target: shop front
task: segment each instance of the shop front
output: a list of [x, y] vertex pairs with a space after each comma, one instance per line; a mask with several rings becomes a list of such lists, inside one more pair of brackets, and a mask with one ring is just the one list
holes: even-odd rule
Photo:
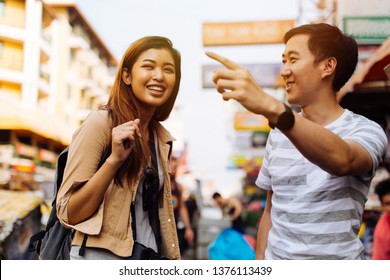
[[375, 51], [359, 68], [344, 88], [342, 88], [338, 94], [339, 101], [342, 107], [346, 108], [358, 114], [360, 114], [380, 124], [385, 131], [389, 141], [387, 153], [383, 162], [377, 171], [370, 188], [368, 199], [363, 216], [363, 223], [359, 234], [366, 248], [365, 256], [368, 260], [371, 255], [371, 248], [375, 226], [382, 212], [380, 202], [374, 191], [378, 182], [390, 177], [390, 36]]

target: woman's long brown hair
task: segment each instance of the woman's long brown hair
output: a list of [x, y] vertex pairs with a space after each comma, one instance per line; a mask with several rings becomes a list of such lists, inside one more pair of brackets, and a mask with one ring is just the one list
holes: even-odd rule
[[[117, 69], [115, 80], [111, 90], [108, 102], [106, 106], [112, 122], [112, 128], [129, 121], [140, 117], [138, 107], [139, 102], [132, 91], [131, 86], [126, 85], [122, 79], [122, 69], [126, 68], [131, 71], [135, 62], [144, 51], [151, 49], [165, 49], [169, 51], [174, 59], [175, 69], [175, 85], [169, 99], [163, 104], [156, 109], [150, 124], [151, 128], [158, 122], [166, 120], [169, 116], [173, 108], [179, 89], [181, 77], [181, 59], [180, 54], [177, 50], [173, 48], [172, 42], [167, 38], [159, 36], [147, 36], [136, 41], [130, 45], [124, 54]], [[115, 177], [115, 182], [121, 186], [125, 179], [130, 183], [135, 180], [142, 167], [148, 164], [150, 156], [150, 151], [149, 144], [142, 138], [136, 137], [135, 145], [130, 155], [119, 169]]]

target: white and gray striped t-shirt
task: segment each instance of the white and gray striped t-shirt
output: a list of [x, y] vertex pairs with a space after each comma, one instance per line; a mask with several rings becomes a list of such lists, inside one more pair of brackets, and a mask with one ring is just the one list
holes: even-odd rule
[[[337, 177], [331, 175], [306, 159], [295, 147], [283, 133], [276, 129], [270, 133], [267, 141], [266, 150], [261, 169], [256, 184], [264, 189], [273, 191], [271, 216], [272, 222], [272, 227], [269, 233], [267, 247], [265, 255], [266, 259], [360, 259], [364, 248], [358, 237], [362, 216], [371, 180], [375, 172], [361, 176], [349, 176]], [[336, 121], [325, 127], [344, 139], [350, 139], [359, 143], [369, 152], [373, 162], [373, 171], [375, 171], [383, 157], [387, 146], [387, 139], [383, 130], [378, 124], [348, 110], [343, 113]]]

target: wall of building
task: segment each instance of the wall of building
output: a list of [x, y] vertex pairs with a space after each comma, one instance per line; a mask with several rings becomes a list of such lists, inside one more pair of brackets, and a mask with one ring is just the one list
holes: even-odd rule
[[[73, 133], [89, 113], [107, 101], [111, 82], [113, 78], [111, 68], [116, 66], [115, 59], [75, 5], [67, 3], [53, 4], [48, 1], [26, 0], [5, 0], [0, 18], [0, 41], [1, 45], [0, 74], [0, 166], [1, 178], [10, 177], [10, 171], [15, 162], [30, 162], [34, 167], [37, 176], [46, 173], [46, 177], [53, 179], [52, 173], [58, 153], [70, 143]], [[9, 155], [10, 146], [12, 150], [12, 158], [3, 154]], [[6, 169], [9, 175], [4, 175]]]

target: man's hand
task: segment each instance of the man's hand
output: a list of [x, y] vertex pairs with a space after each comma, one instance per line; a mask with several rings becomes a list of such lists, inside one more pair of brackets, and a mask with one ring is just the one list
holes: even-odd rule
[[282, 103], [266, 93], [257, 83], [247, 68], [243, 67], [224, 57], [212, 52], [206, 51], [206, 55], [225, 66], [226, 68], [216, 70], [213, 76], [213, 81], [216, 85], [218, 92], [222, 94], [224, 100], [234, 99], [250, 111], [257, 114], [261, 114], [273, 121], [284, 108]]

